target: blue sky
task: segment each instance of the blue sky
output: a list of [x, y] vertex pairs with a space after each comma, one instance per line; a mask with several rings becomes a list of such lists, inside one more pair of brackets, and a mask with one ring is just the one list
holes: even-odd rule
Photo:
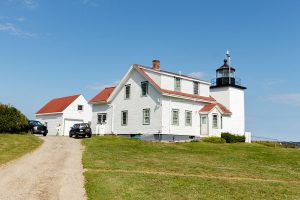
[[1, 0], [0, 5], [0, 67], [1, 71], [0, 86], [0, 102], [12, 104], [23, 111], [29, 118], [33, 118], [36, 111], [51, 98], [81, 93], [88, 99], [95, 95], [103, 87], [113, 84], [120, 80], [131, 64], [135, 63], [150, 66], [152, 58], [160, 59], [162, 68], [166, 70], [188, 74], [193, 73], [206, 80], [210, 81], [215, 75], [215, 69], [222, 65], [225, 51], [229, 49], [232, 55], [232, 64], [237, 70], [237, 76], [242, 79], [242, 84], [247, 87], [246, 94], [246, 127], [253, 135], [278, 139], [300, 141], [300, 40], [300, 1], [253, 0], [249, 1], [219, 0], [200, 1], [196, 0], [61, 0], [44, 1], [40, 0]]

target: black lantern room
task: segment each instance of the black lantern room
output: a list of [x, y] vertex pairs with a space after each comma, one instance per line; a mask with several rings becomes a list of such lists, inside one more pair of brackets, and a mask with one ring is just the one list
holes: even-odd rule
[[217, 86], [226, 85], [235, 85], [235, 69], [233, 67], [229, 67], [227, 59], [226, 60], [225, 58], [224, 63], [221, 67], [216, 70], [216, 84]]
[[213, 88], [220, 87], [230, 86], [242, 89], [246, 89], [246, 87], [241, 86], [241, 80], [238, 78], [236, 78], [235, 73], [236, 69], [230, 66], [227, 59], [224, 59], [224, 64], [216, 70], [216, 79], [214, 79], [214, 80], [211, 87]]

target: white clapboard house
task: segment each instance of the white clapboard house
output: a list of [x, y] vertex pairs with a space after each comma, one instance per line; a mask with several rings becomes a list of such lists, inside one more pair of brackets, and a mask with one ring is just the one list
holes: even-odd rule
[[160, 60], [154, 60], [151, 68], [135, 64], [130, 67], [128, 71], [116, 87], [110, 87], [103, 90], [88, 102], [92, 105], [92, 129], [94, 134], [104, 135], [105, 134], [114, 134], [132, 137], [140, 137], [145, 139], [158, 140], [183, 140], [191, 138], [195, 138], [211, 136], [220, 136], [222, 132], [228, 132], [241, 135], [245, 135], [244, 92], [246, 88], [240, 85], [235, 77], [235, 69], [229, 66], [225, 58], [223, 65], [216, 70], [217, 74], [216, 81], [212, 83], [187, 76], [162, 70], [160, 67]]
[[66, 136], [69, 135], [69, 131], [71, 126], [76, 123], [90, 123], [91, 121], [92, 112], [91, 105], [89, 105], [86, 99], [81, 95], [75, 95], [71, 96], [63, 97], [53, 99], [41, 108], [36, 114], [36, 119], [44, 124], [48, 127], [48, 135], [62, 135]]

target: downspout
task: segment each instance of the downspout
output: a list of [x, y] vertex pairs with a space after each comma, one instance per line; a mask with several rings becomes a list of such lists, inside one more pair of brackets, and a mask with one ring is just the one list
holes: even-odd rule
[[111, 131], [113, 135], [114, 133], [114, 107], [112, 103], [110, 106], [112, 110], [111, 121]]

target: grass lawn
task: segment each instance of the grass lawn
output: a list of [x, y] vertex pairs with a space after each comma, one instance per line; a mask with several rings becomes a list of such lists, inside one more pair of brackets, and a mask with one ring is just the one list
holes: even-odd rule
[[85, 147], [83, 158], [83, 164], [85, 169], [86, 189], [89, 199], [212, 199], [300, 199], [300, 150], [268, 147], [258, 144], [213, 144], [201, 142], [189, 143], [155, 143], [110, 136], [112, 137], [94, 137], [82, 140]]
[[40, 145], [42, 144], [42, 140], [30, 134], [0, 134], [0, 165], [1, 165], [9, 161], [17, 158], [35, 149]]

